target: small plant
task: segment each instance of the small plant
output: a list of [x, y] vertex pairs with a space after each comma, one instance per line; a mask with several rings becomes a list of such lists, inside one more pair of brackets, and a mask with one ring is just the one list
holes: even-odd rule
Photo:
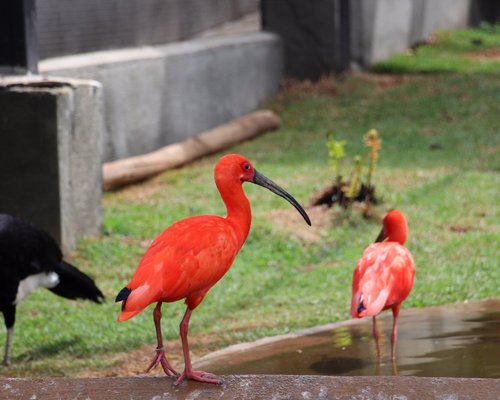
[[371, 129], [365, 134], [364, 139], [365, 145], [370, 148], [370, 161], [367, 176], [367, 186], [370, 187], [371, 185], [372, 177], [375, 170], [377, 161], [379, 157], [379, 153], [381, 148], [381, 140], [379, 136], [378, 131], [374, 129]]
[[[322, 190], [312, 201], [313, 205], [327, 204], [330, 208], [335, 203], [345, 209], [349, 208], [355, 202], [365, 203], [364, 215], [368, 217], [371, 204], [376, 204], [377, 200], [375, 196], [375, 188], [372, 182], [380, 152], [382, 141], [376, 129], [371, 129], [365, 134], [363, 138], [365, 145], [369, 148], [369, 152], [362, 156], [357, 155], [353, 159], [354, 164], [350, 176], [350, 180], [345, 180], [342, 174], [341, 164], [346, 155], [345, 148], [348, 143], [344, 140], [336, 140], [333, 132], [328, 132], [327, 135], [326, 145], [328, 149], [329, 159], [329, 163], [335, 175], [334, 184]], [[368, 158], [368, 167], [366, 175], [366, 182], [362, 181], [363, 166]]]
[[334, 133], [331, 131], [327, 133], [327, 142], [326, 144], [328, 149], [329, 157], [329, 162], [333, 170], [336, 175], [336, 181], [339, 181], [341, 178], [341, 171], [340, 167], [341, 165], [341, 161], [345, 156], [345, 146], [347, 142], [343, 140], [338, 141], [334, 139]]
[[360, 191], [361, 185], [360, 175], [361, 175], [363, 165], [362, 164], [362, 158], [359, 156], [354, 156], [354, 166], [351, 174], [351, 178], [349, 184], [345, 186], [344, 192], [347, 198], [352, 202], [357, 198]]

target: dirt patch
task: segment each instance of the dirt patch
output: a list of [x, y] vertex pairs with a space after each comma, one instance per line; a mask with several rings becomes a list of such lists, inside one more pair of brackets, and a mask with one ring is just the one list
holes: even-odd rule
[[342, 265], [342, 263], [338, 261], [334, 262], [329, 262], [328, 264], [324, 263], [314, 264], [309, 264], [299, 267], [299, 270], [305, 272], [312, 272], [316, 270], [316, 269], [323, 268], [333, 269], [337, 268]]
[[490, 49], [485, 49], [478, 51], [473, 52], [466, 55], [467, 58], [473, 60], [481, 62], [496, 61], [500, 61], [500, 48], [488, 48]]
[[[442, 175], [450, 173], [449, 167], [440, 167], [439, 168], [429, 169], [420, 169], [416, 168], [412, 169], [400, 169], [397, 173], [387, 174], [379, 174], [377, 180], [385, 187], [383, 191], [389, 193], [389, 192], [398, 193], [407, 189], [433, 180]], [[382, 203], [384, 199], [382, 194]]]
[[338, 93], [336, 78], [331, 75], [326, 75], [314, 82], [309, 80], [301, 81], [291, 79], [287, 79], [283, 82], [281, 92], [287, 96], [291, 96], [299, 94], [302, 95], [311, 95], [336, 96]]
[[[75, 377], [121, 377], [142, 375], [146, 374], [146, 370], [155, 355], [156, 344], [152, 343], [127, 353], [121, 353], [113, 356], [109, 356], [109, 361], [115, 365], [112, 367], [97, 371], [95, 370], [84, 370], [75, 375]], [[217, 335], [205, 335], [189, 337], [189, 341], [191, 352], [191, 357], [193, 361], [200, 358], [208, 353], [220, 349], [215, 345], [218, 341]], [[170, 340], [165, 343], [166, 353], [169, 360], [174, 367], [179, 373], [182, 372], [184, 365], [181, 342], [180, 339]], [[158, 375], [163, 376], [162, 366], [158, 366], [147, 375], [153, 376]], [[154, 329], [152, 324], [151, 329]]]
[[500, 145], [494, 145], [492, 146], [481, 146], [480, 148], [480, 152], [483, 154], [500, 154]]
[[337, 78], [332, 75], [325, 75], [317, 81], [309, 81], [311, 80], [300, 81], [288, 78], [283, 81], [279, 91], [275, 98], [267, 106], [276, 112], [281, 113], [287, 104], [298, 102], [305, 96], [309, 95], [313, 95], [327, 97], [333, 97], [338, 95]]
[[402, 85], [406, 83], [409, 79], [409, 77], [401, 74], [396, 75], [390, 74], [374, 74], [373, 78], [378, 88], [383, 89], [390, 88]]
[[[75, 377], [122, 377], [142, 375], [146, 374], [146, 370], [155, 355], [156, 343], [144, 344], [141, 348], [125, 353], [120, 353], [113, 355], [101, 355], [100, 357], [108, 357], [108, 362], [114, 366], [96, 371], [95, 369], [83, 370], [72, 376]], [[231, 333], [247, 331], [268, 326], [265, 322], [259, 322], [241, 323], [235, 320], [235, 324], [228, 324], [227, 328], [213, 333], [204, 334], [189, 336], [190, 353], [193, 364], [199, 359], [210, 353], [221, 349], [231, 344], [236, 343], [234, 339], [228, 343], [228, 340], [224, 338], [226, 334]], [[167, 356], [173, 367], [180, 373], [184, 367], [184, 361], [181, 342], [180, 338], [164, 341]], [[164, 376], [161, 366], [157, 366], [154, 370], [147, 374], [149, 376]], [[151, 319], [151, 329], [154, 329], [153, 322]]]
[[155, 195], [162, 190], [166, 189], [166, 185], [159, 175], [140, 183], [130, 185], [118, 191], [114, 192], [114, 196], [105, 196], [103, 200], [104, 207], [117, 201], [132, 202], [144, 203], [149, 201]]
[[467, 231], [471, 230], [471, 227], [467, 226], [457, 225], [453, 225], [449, 228], [452, 232], [456, 233], [460, 233], [458, 234], [469, 232]]
[[305, 209], [311, 220], [313, 226], [308, 226], [304, 221], [301, 215], [294, 209], [280, 209], [269, 212], [268, 218], [274, 222], [274, 226], [278, 229], [284, 230], [288, 234], [306, 242], [317, 243], [323, 240], [327, 232], [327, 229], [332, 226], [335, 218], [331, 210], [325, 206], [319, 206], [315, 207], [306, 207]]
[[377, 90], [383, 90], [399, 86], [407, 83], [413, 80], [417, 79], [417, 77], [409, 75], [401, 74], [375, 73], [360, 72], [356, 72], [352, 74], [360, 77], [364, 80], [374, 85]]

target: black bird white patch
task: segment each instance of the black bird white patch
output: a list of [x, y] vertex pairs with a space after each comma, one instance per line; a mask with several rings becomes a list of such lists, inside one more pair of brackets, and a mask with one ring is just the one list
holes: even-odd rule
[[37, 274], [31, 275], [20, 281], [17, 291], [16, 298], [14, 302], [16, 305], [23, 301], [26, 297], [32, 293], [40, 287], [47, 288], [52, 288], [59, 284], [59, 279], [58, 275], [54, 272], [43, 272]]

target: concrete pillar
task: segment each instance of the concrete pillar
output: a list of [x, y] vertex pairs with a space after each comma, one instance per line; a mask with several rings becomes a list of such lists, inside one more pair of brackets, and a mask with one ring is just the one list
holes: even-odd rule
[[423, 0], [423, 4], [422, 33], [422, 37], [428, 40], [434, 31], [442, 29], [457, 29], [469, 26], [471, 5], [471, 0]]
[[434, 31], [441, 29], [452, 29], [463, 28], [469, 25], [471, 0], [351, 0], [351, 52], [353, 61], [363, 66], [367, 66], [386, 59], [394, 53], [402, 51], [419, 42], [428, 41]]
[[368, 66], [376, 62], [386, 59], [392, 54], [408, 47], [412, 23], [412, 0], [357, 0], [352, 7], [351, 22], [352, 29], [356, 31], [353, 34], [354, 39], [352, 52], [354, 60], [364, 66]]
[[64, 251], [71, 251], [76, 245], [77, 239], [83, 236], [100, 234], [102, 220], [101, 197], [102, 193], [101, 170], [103, 118], [102, 109], [102, 88], [98, 82], [69, 79], [43, 79], [38, 77], [12, 78], [0, 78], [0, 176], [0, 212], [7, 213], [29, 220], [49, 232], [62, 246]]
[[285, 66], [285, 73], [289, 76], [300, 79], [309, 79], [316, 80], [322, 75], [327, 74], [333, 70], [335, 65], [336, 27], [335, 21], [337, 0], [262, 0], [262, 13], [263, 29], [278, 34], [282, 39], [284, 44]]

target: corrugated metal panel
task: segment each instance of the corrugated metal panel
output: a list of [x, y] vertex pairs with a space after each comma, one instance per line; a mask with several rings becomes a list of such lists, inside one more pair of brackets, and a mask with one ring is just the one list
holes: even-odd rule
[[39, 53], [41, 59], [57, 56], [110, 49], [167, 43], [189, 38], [204, 30], [234, 19], [258, 9], [259, 0], [36, 0], [37, 14], [36, 30], [38, 35]]

